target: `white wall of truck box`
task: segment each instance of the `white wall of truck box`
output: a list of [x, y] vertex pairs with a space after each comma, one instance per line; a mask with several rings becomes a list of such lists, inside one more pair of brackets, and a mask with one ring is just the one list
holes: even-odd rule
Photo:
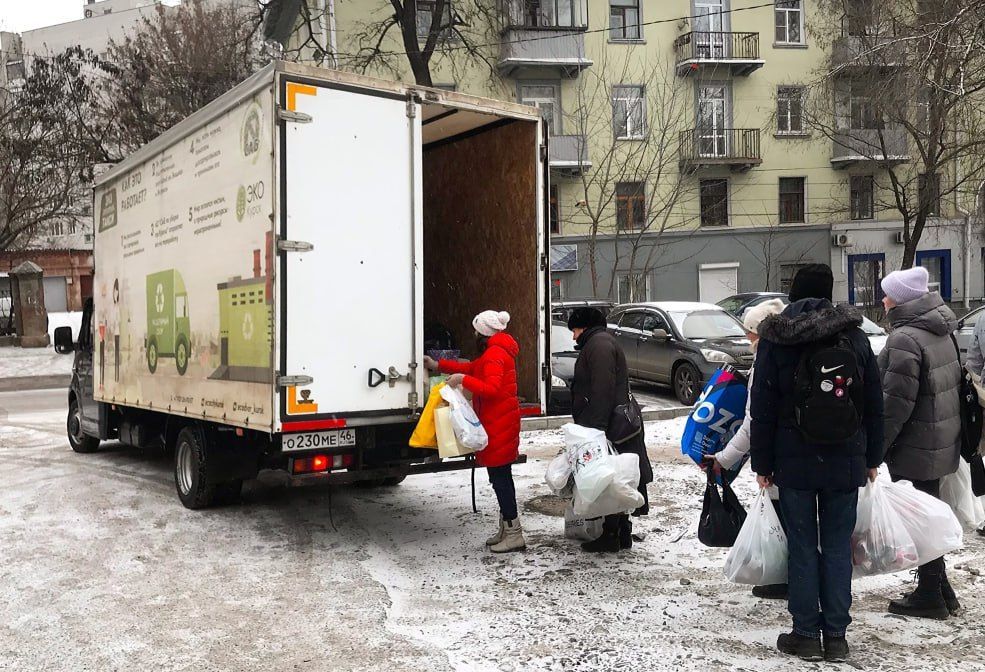
[[[190, 143], [197, 138], [205, 139], [219, 119], [239, 120], [235, 148], [238, 162], [247, 159], [246, 150], [253, 150], [253, 129], [247, 127], [246, 115], [258, 104], [261, 109], [260, 151], [247, 171], [240, 166], [232, 171], [237, 185], [225, 184], [226, 194], [219, 195], [227, 210], [222, 226], [199, 233], [199, 237], [227, 230], [242, 234], [243, 228], [235, 213], [242, 209], [244, 219], [254, 215], [268, 218], [262, 229], [258, 223], [246, 240], [234, 244], [220, 237], [202, 245], [197, 260], [194, 253], [185, 261], [196, 275], [202, 268], [211, 268], [202, 280], [195, 283], [198, 295], [211, 285], [211, 296], [205, 300], [187, 296], [189, 330], [195, 332], [197, 323], [207, 324], [213, 331], [193, 337], [187, 370], [179, 375], [174, 361], [160, 361], [156, 372], [150, 372], [147, 362], [147, 342], [138, 336], [136, 340], [139, 357], [129, 352], [128, 367], [142, 366], [134, 392], [107, 391], [105, 384], [117, 373], [103, 374], [104, 390], [96, 392], [99, 400], [155, 410], [268, 432], [293, 431], [405, 421], [413, 416], [410, 393], [418, 394], [417, 405], [423, 405], [423, 368], [418, 366], [415, 384], [405, 384], [399, 393], [405, 401], [395, 407], [388, 381], [380, 385], [388, 390], [375, 407], [373, 397], [366, 394], [368, 370], [360, 372], [358, 407], [340, 406], [344, 397], [338, 396], [332, 386], [339, 386], [343, 395], [350, 382], [340, 386], [338, 381], [283, 367], [283, 363], [292, 364], [291, 353], [283, 351], [283, 335], [288, 327], [294, 329], [292, 311], [282, 312], [284, 298], [291, 290], [291, 278], [312, 280], [314, 276], [300, 271], [306, 252], [277, 252], [278, 243], [283, 243], [288, 214], [281, 200], [282, 167], [289, 164], [290, 156], [281, 156], [284, 147], [291, 143], [292, 128], [300, 141], [317, 125], [302, 123], [305, 117], [281, 118], [292, 111], [304, 113], [305, 106], [322, 96], [322, 100], [352, 104], [353, 96], [372, 98], [411, 106], [415, 119], [404, 114], [392, 137], [387, 133], [390, 143], [405, 133], [409, 151], [386, 164], [396, 177], [400, 174], [398, 163], [405, 161], [408, 173], [420, 162], [420, 146], [428, 142], [419, 128], [424, 115], [435, 117], [427, 128], [431, 138], [456, 136], [503, 118], [540, 123], [540, 118], [533, 108], [456, 93], [421, 88], [334, 71], [275, 61], [223, 96], [179, 124], [100, 177], [93, 191], [97, 216], [96, 256], [96, 282], [97, 324], [104, 324], [104, 334], [110, 331], [110, 314], [105, 310], [100, 314], [99, 304], [107, 305], [115, 296], [107, 260], [113, 257], [106, 243], [125, 244], [118, 233], [111, 236], [99, 226], [104, 196], [115, 187], [121, 187], [138, 170], [150, 169], [178, 145], [191, 155]], [[412, 305], [416, 321], [413, 339], [405, 339], [397, 348], [410, 349], [410, 357], [376, 355], [386, 366], [371, 366], [386, 376], [392, 364], [398, 373], [407, 374], [409, 364], [422, 361], [420, 321], [421, 295], [415, 290]], [[311, 338], [305, 348], [316, 346], [321, 354], [332, 347], [331, 338], [339, 322], [358, 334], [366, 325], [342, 316], [335, 320], [327, 320], [308, 336], [324, 333], [324, 339]], [[416, 260], [420, 261], [420, 187], [415, 185], [407, 226], [415, 230], [413, 248], [408, 230], [404, 249]], [[303, 304], [305, 311], [331, 317], [331, 290], [323, 285], [320, 290], [292, 299]], [[269, 364], [265, 367], [256, 366], [258, 353], [249, 347], [259, 332], [269, 334]], [[544, 230], [545, 199], [537, 197], [538, 256], [546, 255], [546, 237], [540, 234]], [[317, 96], [295, 91], [296, 110], [281, 111], [291, 106], [287, 98], [287, 82], [318, 88]], [[132, 288], [140, 278], [130, 280], [129, 299], [143, 295], [152, 299], [157, 313], [157, 282], [148, 293], [147, 287]], [[331, 209], [333, 205], [320, 190], [309, 199], [308, 212]], [[278, 375], [314, 377], [312, 384], [276, 387]], [[393, 106], [366, 103], [362, 111], [369, 115], [380, 113], [395, 121]], [[537, 340], [541, 365], [547, 364], [545, 323], [542, 319]], [[163, 195], [172, 207], [180, 200], [183, 214], [187, 217], [188, 200], [170, 189]], [[318, 413], [286, 414], [289, 391], [293, 410], [304, 410], [305, 404], [318, 404]], [[537, 300], [546, 315], [546, 278], [537, 287]], [[297, 145], [310, 169], [317, 170], [315, 153]], [[546, 170], [537, 170], [537, 194], [546, 194]], [[351, 172], [365, 179], [373, 165], [365, 162]], [[530, 147], [538, 166], [543, 169], [544, 157], [539, 145]], [[333, 270], [334, 280], [348, 290], [344, 269]], [[140, 273], [158, 273], [160, 264], [140, 263]], [[199, 182], [214, 180], [218, 167], [198, 176]], [[344, 179], [347, 173], [335, 163], [333, 180]], [[407, 281], [420, 282], [419, 262]], [[541, 382], [540, 404], [546, 403], [546, 383]], [[343, 112], [336, 122], [359, 122]], [[375, 330], [362, 334], [363, 341], [377, 337]], [[263, 193], [257, 201], [257, 181], [263, 181]], [[169, 215], [158, 214], [151, 222], [167, 221]], [[270, 315], [270, 324], [259, 324], [263, 315]], [[256, 234], [262, 231], [266, 239], [260, 246]], [[441, 109], [458, 112], [445, 119]], [[346, 152], [358, 151], [358, 143], [350, 144]], [[229, 139], [228, 135], [218, 131], [213, 137]], [[318, 323], [300, 321], [301, 329]], [[335, 114], [330, 106], [318, 113]], [[332, 160], [326, 147], [323, 162]], [[164, 246], [179, 249], [180, 241]], [[170, 312], [169, 291], [164, 300]], [[325, 394], [315, 386], [326, 385]], [[343, 140], [335, 129], [335, 141]], [[104, 360], [116, 364], [115, 356]], [[401, 262], [391, 255], [388, 262]], [[192, 221], [197, 217], [192, 204]], [[349, 364], [365, 368], [362, 362]]]

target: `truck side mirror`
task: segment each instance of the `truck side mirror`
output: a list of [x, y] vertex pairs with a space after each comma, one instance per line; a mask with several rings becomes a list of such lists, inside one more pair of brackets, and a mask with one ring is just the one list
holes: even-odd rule
[[64, 326], [62, 327], [57, 327], [54, 332], [54, 348], [57, 353], [62, 354], [69, 354], [75, 351], [76, 347], [74, 341], [71, 327]]

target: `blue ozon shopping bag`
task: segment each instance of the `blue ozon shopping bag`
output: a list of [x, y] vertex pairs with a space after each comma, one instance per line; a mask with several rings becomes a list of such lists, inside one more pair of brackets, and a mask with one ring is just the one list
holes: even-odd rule
[[[747, 394], [747, 378], [730, 366], [726, 364], [714, 374], [698, 399], [686, 424], [681, 440], [682, 452], [699, 464], [704, 456], [715, 454], [724, 448], [741, 426], [745, 413]], [[732, 469], [722, 471], [722, 480], [731, 483], [741, 469], [744, 460]]]

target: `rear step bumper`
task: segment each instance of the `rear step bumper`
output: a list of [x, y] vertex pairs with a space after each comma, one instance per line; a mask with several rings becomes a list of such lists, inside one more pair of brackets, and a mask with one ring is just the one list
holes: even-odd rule
[[[293, 475], [289, 475], [289, 485], [293, 487], [320, 484], [350, 484], [362, 481], [378, 480], [384, 478], [427, 473], [436, 473], [462, 470], [479, 467], [473, 458], [469, 457], [464, 459], [458, 459], [381, 468], [350, 471], [326, 472]], [[523, 464], [527, 462], [527, 455], [520, 454], [514, 464]]]

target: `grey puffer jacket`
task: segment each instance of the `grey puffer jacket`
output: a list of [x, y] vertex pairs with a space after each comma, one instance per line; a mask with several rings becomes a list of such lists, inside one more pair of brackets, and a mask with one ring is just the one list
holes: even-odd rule
[[934, 480], [955, 472], [959, 465], [960, 441], [960, 387], [961, 367], [951, 335], [957, 325], [956, 317], [938, 293], [930, 293], [920, 298], [897, 306], [887, 313], [892, 330], [878, 359], [882, 373], [884, 397], [886, 462], [892, 475], [909, 480]]

